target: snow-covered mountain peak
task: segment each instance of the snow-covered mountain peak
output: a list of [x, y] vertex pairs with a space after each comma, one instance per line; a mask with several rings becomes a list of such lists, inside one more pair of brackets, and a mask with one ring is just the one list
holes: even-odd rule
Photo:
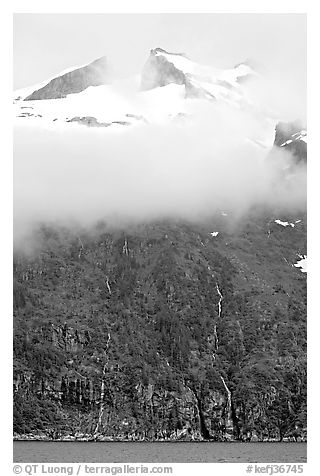
[[[151, 52], [141, 74], [124, 79], [110, 81], [109, 68], [106, 58], [102, 57], [85, 66], [73, 67], [38, 85], [14, 92], [14, 110], [15, 122], [22, 126], [42, 127], [48, 129], [79, 127], [99, 127], [102, 133], [117, 130], [125, 132], [129, 126], [146, 127], [147, 124], [173, 124], [178, 127], [198, 123], [200, 128], [207, 126], [210, 120], [215, 134], [214, 121], [227, 117], [238, 118], [240, 114], [256, 125], [248, 130], [231, 129], [233, 134], [240, 140], [253, 147], [266, 150], [272, 149], [276, 120], [263, 112], [258, 103], [251, 102], [247, 94], [251, 82], [244, 88], [243, 79], [255, 75], [259, 78], [249, 61], [242, 62], [229, 69], [219, 69], [212, 66], [198, 64], [190, 59], [183, 53], [171, 53], [161, 48], [154, 48]], [[279, 146], [290, 139], [305, 145], [306, 135], [301, 127], [284, 131], [280, 138], [279, 132], [282, 127], [277, 132], [275, 144]]]
[[245, 78], [257, 75], [250, 65], [246, 63], [240, 63], [233, 68], [225, 69], [219, 69], [212, 66], [202, 65], [191, 60], [184, 53], [171, 53], [161, 48], [151, 50], [150, 55], [142, 71], [141, 84], [141, 90], [147, 90], [165, 86], [172, 83], [185, 86], [185, 97], [212, 100], [222, 100], [236, 104], [243, 101], [244, 93], [241, 84]]
[[15, 99], [22, 99], [28, 101], [54, 99], [63, 98], [70, 94], [80, 93], [90, 86], [97, 86], [110, 83], [110, 82], [107, 58], [103, 56], [90, 63], [82, 66], [77, 66], [66, 69], [53, 77], [43, 82], [32, 87], [18, 90], [15, 94]]
[[169, 62], [173, 64], [179, 70], [186, 74], [194, 73], [198, 65], [192, 61], [183, 53], [170, 53], [165, 50], [161, 48], [157, 48], [151, 51], [149, 55], [157, 57], [161, 57], [165, 59]]

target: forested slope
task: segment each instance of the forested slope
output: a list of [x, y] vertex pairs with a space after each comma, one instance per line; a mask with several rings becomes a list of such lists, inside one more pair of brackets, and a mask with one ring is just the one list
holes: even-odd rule
[[[168, 220], [110, 228], [101, 222], [92, 230], [43, 225], [35, 231], [33, 251], [16, 250], [14, 256], [14, 431], [16, 435], [45, 435], [51, 438], [71, 436], [100, 439], [187, 439], [242, 440], [296, 438], [305, 438], [306, 416], [306, 274], [293, 265], [306, 253], [306, 213], [300, 211], [292, 215], [280, 210], [256, 208], [238, 219], [223, 211], [201, 223]], [[295, 226], [282, 226], [274, 220], [286, 220]]]

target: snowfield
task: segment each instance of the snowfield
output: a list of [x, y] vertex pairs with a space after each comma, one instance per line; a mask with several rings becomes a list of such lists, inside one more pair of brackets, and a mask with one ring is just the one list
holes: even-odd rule
[[307, 273], [307, 256], [305, 255], [299, 255], [300, 259], [294, 265], [295, 267], [300, 268], [301, 272], [306, 273]]
[[247, 64], [240, 64], [233, 69], [220, 70], [211, 66], [200, 65], [192, 61], [186, 57], [179, 54], [166, 53], [158, 50], [155, 55], [164, 57], [178, 69], [184, 73], [192, 75], [202, 79], [203, 81], [207, 80], [209, 82], [224, 81], [235, 87], [239, 86], [238, 85], [237, 79], [249, 75], [258, 75]]

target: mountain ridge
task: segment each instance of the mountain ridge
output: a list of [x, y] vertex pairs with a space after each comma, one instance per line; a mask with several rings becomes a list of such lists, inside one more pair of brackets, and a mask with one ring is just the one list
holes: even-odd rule
[[[205, 99], [211, 101], [226, 102], [237, 106], [238, 101], [244, 101], [244, 96], [238, 79], [254, 72], [249, 66], [242, 63], [229, 70], [219, 70], [210, 66], [202, 66], [189, 60], [184, 54], [169, 53], [160, 47], [151, 50], [150, 55], [141, 73], [140, 86], [127, 105], [127, 110], [123, 112], [123, 100], [128, 102], [128, 96], [125, 90], [122, 98], [121, 88], [109, 78], [107, 61], [104, 56], [85, 66], [64, 72], [32, 90], [32, 86], [24, 90], [19, 90], [15, 93], [16, 121], [25, 118], [47, 126], [56, 121], [61, 125], [61, 119], [70, 121], [73, 117], [80, 117], [93, 116], [98, 122], [111, 123], [124, 120], [124, 112], [132, 116], [143, 116], [149, 121], [141, 107], [149, 102], [148, 98], [156, 100], [166, 112], [166, 118], [169, 122], [172, 115], [172, 108], [174, 103], [181, 104], [181, 108], [175, 114], [184, 112], [183, 99]], [[110, 105], [110, 100], [115, 107], [112, 119], [102, 116], [107, 116]], [[158, 90], [167, 87], [167, 95]], [[76, 114], [71, 116], [74, 107], [78, 109]], [[95, 110], [99, 111], [99, 117], [91, 112]], [[174, 93], [168, 87], [176, 86]], [[139, 106], [137, 110], [137, 98]]]
[[103, 56], [86, 65], [73, 69], [55, 77], [42, 87], [39, 89], [34, 91], [23, 100], [27, 101], [49, 99], [60, 99], [65, 97], [69, 94], [79, 93], [90, 86], [96, 86], [106, 84], [108, 83], [108, 65], [106, 56]]

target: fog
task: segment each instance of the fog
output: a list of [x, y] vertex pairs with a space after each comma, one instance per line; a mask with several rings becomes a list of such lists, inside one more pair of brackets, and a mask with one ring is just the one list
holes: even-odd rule
[[[131, 126], [115, 132], [110, 128], [95, 129], [77, 124], [66, 124], [63, 129], [49, 130], [39, 128], [16, 126], [14, 133], [14, 230], [15, 240], [19, 240], [35, 224], [40, 221], [71, 223], [75, 221], [84, 226], [89, 226], [101, 219], [111, 222], [130, 220], [139, 221], [170, 217], [197, 220], [223, 209], [238, 216], [247, 211], [249, 207], [259, 204], [295, 209], [304, 206], [306, 198], [306, 175], [304, 167], [297, 169], [288, 181], [283, 178], [283, 168], [288, 166], [292, 159], [286, 151], [279, 150], [275, 160], [265, 159], [271, 150], [274, 134], [274, 124], [248, 113], [223, 106], [215, 107], [208, 103], [194, 101], [193, 120], [182, 124], [152, 125]], [[249, 138], [269, 140], [269, 148], [261, 147]]]
[[[294, 210], [306, 206], [306, 171], [302, 166], [289, 173], [292, 157], [284, 150], [278, 150], [273, 159], [268, 158], [274, 138], [274, 128], [278, 121], [306, 120], [306, 14], [160, 14], [14, 14], [14, 87], [23, 87], [44, 80], [75, 64], [85, 64], [105, 54], [110, 66], [122, 79], [140, 73], [151, 48], [162, 47], [169, 51], [183, 51], [194, 61], [220, 68], [229, 68], [247, 59], [255, 62], [254, 69], [260, 73], [259, 80], [242, 84], [253, 108], [239, 109], [196, 101], [189, 107], [190, 120], [180, 124], [131, 126], [113, 132], [113, 127], [97, 129], [69, 123], [63, 129], [47, 130], [43, 127], [17, 126], [14, 132], [14, 237], [18, 240], [39, 221], [77, 222], [82, 226], [89, 226], [101, 219], [111, 222], [140, 221], [170, 217], [197, 220], [224, 209], [238, 218], [254, 205], [269, 206]], [[124, 98], [134, 96], [134, 90], [121, 90]]]

